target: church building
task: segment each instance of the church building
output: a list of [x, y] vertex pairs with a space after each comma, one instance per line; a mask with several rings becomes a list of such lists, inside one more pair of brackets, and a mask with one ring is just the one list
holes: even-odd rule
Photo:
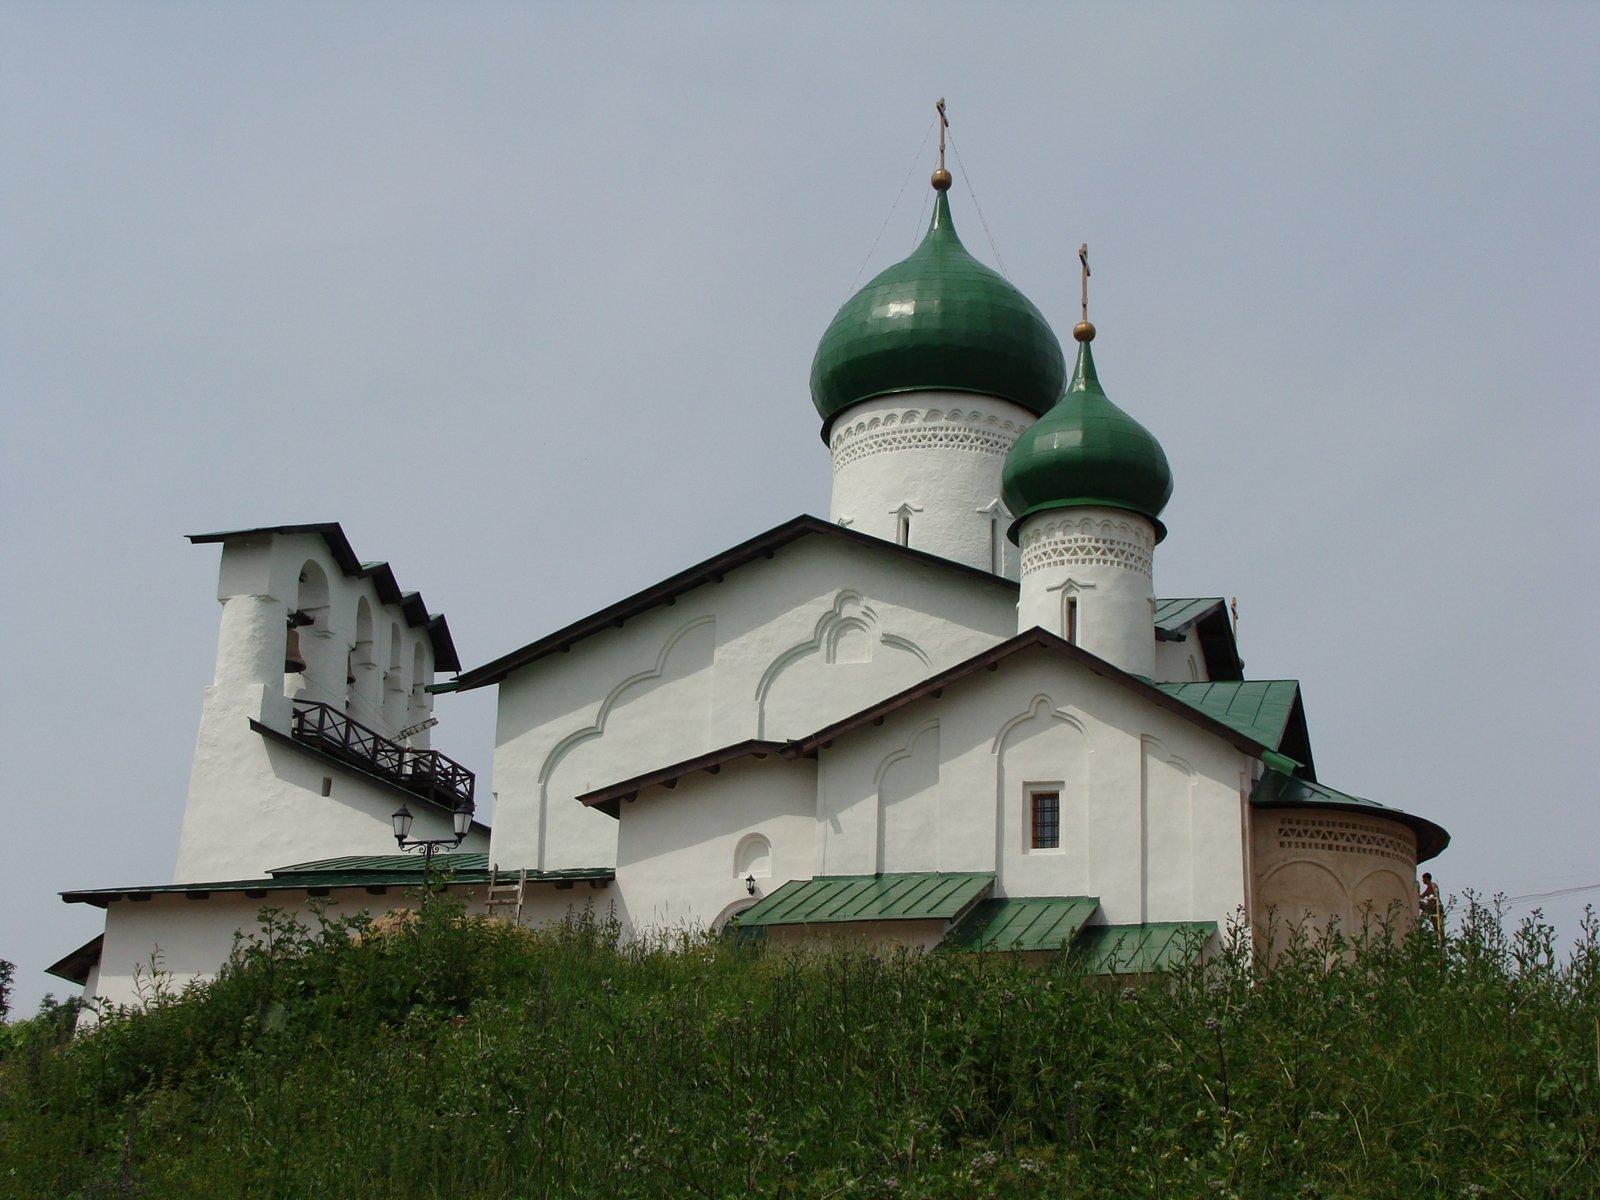
[[[828, 517], [798, 516], [491, 661], [463, 670], [445, 620], [400, 586], [388, 563], [360, 560], [337, 524], [260, 527], [191, 536], [221, 550], [216, 674], [205, 696], [172, 883], [65, 891], [64, 899], [104, 910], [104, 933], [51, 968], [96, 1000], [135, 1002], [155, 966], [176, 982], [213, 975], [261, 908], [376, 912], [415, 903], [424, 860], [396, 846], [425, 840], [471, 909], [538, 926], [586, 906], [615, 915], [627, 933], [731, 929], [778, 943], [844, 941], [964, 953], [1077, 953], [1086, 970], [1150, 973], [1214, 951], [1235, 921], [1263, 936], [1270, 920], [1356, 927], [1368, 918], [1414, 918], [1417, 864], [1441, 852], [1449, 836], [1430, 820], [1320, 782], [1298, 682], [1248, 679], [1222, 597], [1158, 597], [1153, 574], [1174, 481], [1159, 440], [1100, 381], [1085, 298], [1070, 361], [1040, 310], [957, 237], [941, 151], [929, 227], [917, 250], [852, 296], [823, 333], [809, 381], [833, 478]], [[435, 699], [490, 686], [498, 696], [492, 830], [475, 820], [476, 774], [436, 749]]]

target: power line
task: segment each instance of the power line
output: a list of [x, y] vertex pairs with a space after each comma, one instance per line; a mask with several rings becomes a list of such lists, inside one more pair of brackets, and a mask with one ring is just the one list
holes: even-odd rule
[[1507, 904], [1512, 904], [1586, 892], [1600, 889], [1600, 881], [1587, 884], [1541, 892], [1505, 897], [1502, 901]]

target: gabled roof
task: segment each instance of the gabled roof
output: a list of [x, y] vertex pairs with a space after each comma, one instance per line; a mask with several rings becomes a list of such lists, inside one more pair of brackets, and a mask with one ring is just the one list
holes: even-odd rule
[[[720, 583], [727, 573], [749, 563], [773, 558], [777, 551], [807, 536], [822, 536], [964, 575], [1015, 593], [1018, 583], [987, 571], [841, 526], [804, 513], [489, 662], [463, 672], [451, 683], [434, 685], [434, 691], [465, 691], [497, 683], [514, 671], [548, 655], [570, 649], [577, 642], [611, 628], [620, 628], [626, 621], [708, 583]], [[1165, 640], [1181, 640], [1190, 628], [1196, 628], [1212, 679], [1237, 678], [1242, 668], [1234, 646], [1232, 630], [1221, 598], [1157, 600], [1156, 633]]]
[[1015, 592], [1017, 584], [990, 572], [837, 525], [805, 513], [684, 570], [539, 639], [476, 668], [463, 672], [450, 690], [469, 690], [501, 681], [513, 671], [550, 654], [565, 650], [583, 639], [610, 628], [620, 628], [628, 619], [668, 602], [706, 583], [720, 583], [727, 573], [752, 562], [773, 558], [777, 551], [807, 536], [821, 536], [957, 573]]
[[866, 921], [929, 919], [958, 920], [994, 888], [994, 873], [921, 872], [849, 876], [837, 875], [790, 881], [736, 917], [739, 929], [786, 925], [806, 925]]
[[1227, 740], [1245, 752], [1256, 756], [1263, 750], [1276, 751], [1278, 747], [1244, 728], [1233, 726], [1169, 693], [1160, 687], [1132, 674], [1037, 626], [949, 668], [794, 743], [789, 752], [807, 755], [827, 746], [831, 741], [868, 723], [879, 723], [891, 714], [928, 696], [938, 697], [946, 687], [980, 671], [997, 669], [1006, 659], [1026, 650], [1041, 649], [1086, 666], [1090, 671]]
[[[1262, 685], [1233, 683], [1180, 685], [1156, 685], [1129, 673], [1038, 627], [998, 644], [908, 688], [804, 737], [784, 743], [759, 740], [741, 741], [577, 796], [579, 802], [618, 817], [621, 802], [635, 798], [641, 789], [653, 786], [673, 787], [681, 778], [703, 769], [715, 774], [724, 763], [746, 757], [778, 756], [791, 759], [812, 756], [838, 738], [866, 724], [881, 724], [889, 715], [926, 697], [938, 698], [948, 686], [984, 670], [997, 670], [1003, 662], [1019, 652], [1040, 648], [1081, 663], [1096, 674], [1221, 737], [1250, 755], [1280, 757], [1280, 743], [1297, 728], [1292, 715], [1298, 711], [1298, 684], [1293, 681], [1271, 681]], [[1210, 711], [1167, 689], [1192, 687], [1221, 689], [1193, 695], [1210, 701]], [[1303, 760], [1284, 750], [1294, 765], [1309, 768], [1309, 747], [1305, 746]], [[1247, 689], [1237, 706], [1225, 702], [1232, 689]], [[1281, 712], [1286, 688], [1293, 701], [1287, 714]]]
[[1237, 680], [1242, 678], [1243, 664], [1238, 653], [1236, 639], [1224, 599], [1220, 597], [1157, 599], [1154, 619], [1157, 641], [1185, 641], [1192, 634], [1199, 642], [1209, 678], [1213, 680]]
[[435, 668], [442, 671], [460, 672], [461, 665], [444, 615], [428, 613], [419, 592], [401, 592], [388, 562], [363, 562], [359, 560], [338, 522], [319, 522], [222, 531], [187, 535], [192, 544], [207, 544], [260, 535], [320, 535], [340, 570], [350, 577], [371, 579], [381, 602], [399, 607], [410, 626], [426, 629], [433, 649]]
[[[103, 908], [117, 900], [146, 900], [158, 894], [183, 894], [195, 899], [206, 899], [210, 894], [242, 892], [255, 897], [278, 891], [303, 890], [317, 894], [331, 889], [360, 887], [380, 891], [388, 887], [419, 886], [425, 879], [424, 861], [417, 856], [397, 855], [349, 856], [308, 862], [272, 869], [266, 878], [93, 889], [61, 892], [64, 902], [87, 903]], [[449, 870], [451, 884], [482, 884], [489, 880], [490, 864], [487, 854], [471, 852], [435, 854], [435, 870]], [[528, 871], [528, 881], [568, 886], [577, 881], [608, 882], [615, 877], [614, 869], [597, 867], [544, 872]], [[501, 869], [501, 878], [516, 878], [516, 870]]]
[[1448, 846], [1450, 839], [1448, 832], [1433, 822], [1371, 800], [1347, 794], [1310, 780], [1269, 768], [1257, 782], [1249, 799], [1252, 806], [1266, 809], [1310, 807], [1387, 817], [1407, 825], [1417, 837], [1419, 863], [1435, 857]]
[[1293, 759], [1315, 778], [1299, 685], [1297, 680], [1268, 680], [1177, 683], [1157, 683], [1157, 688], [1220, 722]]

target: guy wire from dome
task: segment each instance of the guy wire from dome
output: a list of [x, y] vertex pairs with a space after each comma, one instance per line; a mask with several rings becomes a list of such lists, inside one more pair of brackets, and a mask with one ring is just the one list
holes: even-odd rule
[[934, 196], [933, 215], [922, 240], [910, 256], [875, 276], [839, 309], [820, 341], [811, 372], [812, 400], [823, 421], [822, 438], [827, 442], [834, 418], [849, 406], [880, 396], [917, 391], [950, 391], [997, 397], [1042, 416], [1058, 400], [1067, 373], [1060, 343], [1039, 310], [1001, 274], [972, 256], [954, 230], [949, 200], [951, 177], [944, 164], [946, 122], [940, 101], [940, 162], [930, 181]]

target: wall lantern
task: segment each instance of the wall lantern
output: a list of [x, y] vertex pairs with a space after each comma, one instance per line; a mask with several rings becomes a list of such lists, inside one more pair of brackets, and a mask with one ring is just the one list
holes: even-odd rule
[[756, 881], [752, 873], [746, 877], [745, 882], [746, 889], [748, 894], [753, 896], [756, 891]]

